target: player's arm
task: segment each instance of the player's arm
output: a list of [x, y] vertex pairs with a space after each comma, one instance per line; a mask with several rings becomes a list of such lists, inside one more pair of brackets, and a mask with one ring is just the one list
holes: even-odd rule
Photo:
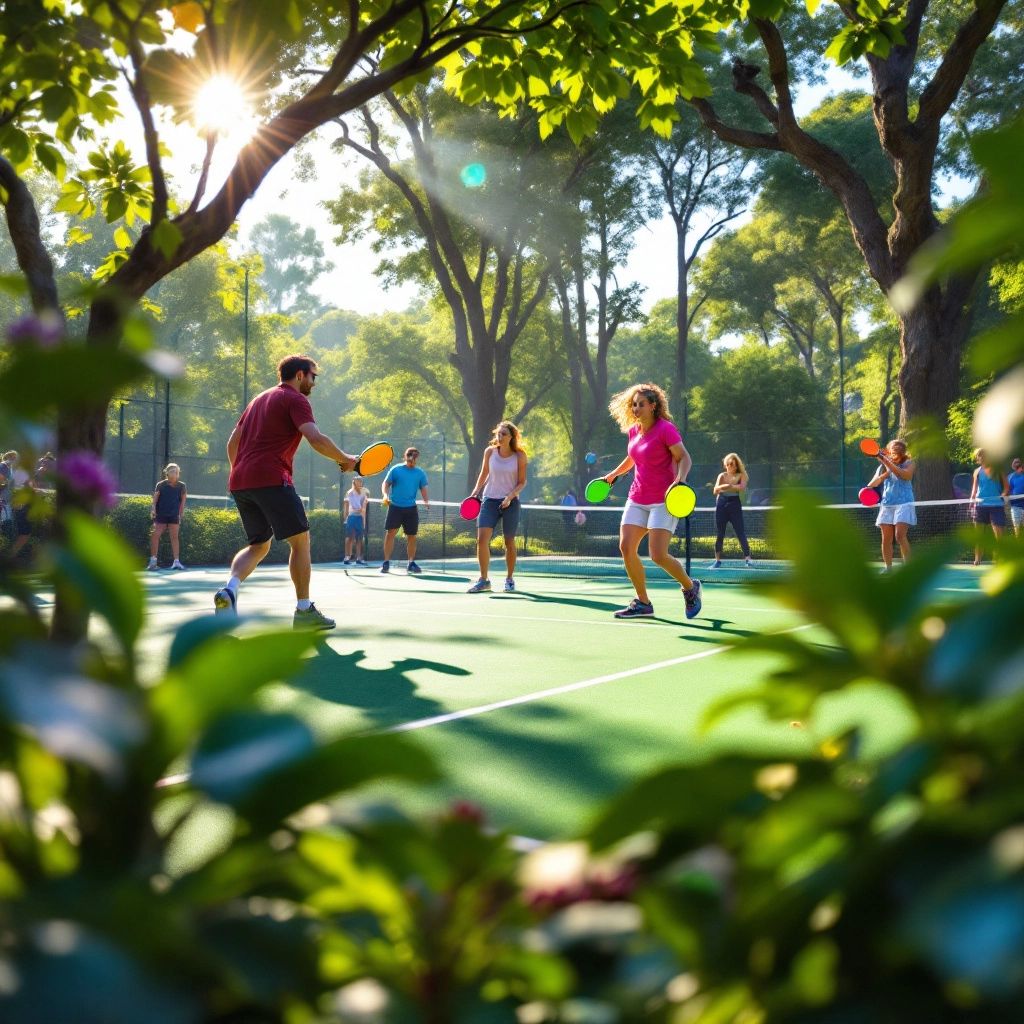
[[725, 472], [718, 474], [713, 490], [713, 494], [716, 496], [722, 493], [725, 488], [724, 480]]
[[238, 452], [239, 444], [238, 428], [236, 426], [229, 437], [226, 448], [229, 463], [229, 467], [233, 467]]
[[335, 461], [344, 472], [354, 469], [356, 462], [356, 457], [348, 454], [338, 447], [331, 438], [321, 432], [314, 421], [309, 421], [298, 428], [313, 449], [322, 455]]
[[978, 467], [974, 472], [972, 476], [972, 487], [969, 499], [972, 501], [976, 500], [978, 492], [978, 475], [981, 471], [981, 467]]
[[739, 481], [734, 486], [735, 491], [739, 493], [743, 491], [747, 488], [749, 481], [749, 475], [745, 472], [741, 472]]
[[676, 469], [675, 482], [681, 483], [685, 481], [688, 474], [692, 466], [692, 459], [681, 440], [680, 441], [668, 447], [673, 459], [677, 464]]
[[875, 487], [884, 481], [889, 474], [888, 470], [884, 465], [880, 464], [871, 480], [870, 480], [866, 486], [870, 488]]
[[343, 517], [346, 521], [350, 514], [350, 503], [347, 494], [343, 502]]
[[420, 492], [424, 502], [425, 507], [429, 509], [430, 505], [429, 495], [428, 491], [428, 487], [425, 483], [420, 487]]
[[611, 484], [613, 478], [617, 478], [634, 468], [635, 464], [633, 459], [627, 454], [615, 469], [611, 471], [602, 478]]
[[476, 482], [472, 490], [473, 495], [479, 497], [481, 494], [486, 481], [489, 475], [489, 462], [493, 448], [489, 447], [485, 450], [483, 457], [480, 471]]
[[159, 487], [154, 492], [152, 501], [151, 514], [151, 519], [155, 519], [157, 512], [157, 505], [159, 494]]
[[382, 497], [385, 501], [389, 500], [392, 483], [392, 473], [390, 469], [382, 482]]
[[181, 486], [181, 492], [179, 508], [179, 518], [182, 516], [186, 505], [187, 493], [187, 489], [183, 483]]

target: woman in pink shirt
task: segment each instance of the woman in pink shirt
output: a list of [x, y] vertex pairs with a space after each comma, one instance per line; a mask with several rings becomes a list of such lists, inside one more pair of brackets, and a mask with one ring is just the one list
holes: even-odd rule
[[686, 618], [694, 618], [701, 610], [701, 583], [689, 577], [678, 560], [669, 554], [669, 544], [679, 520], [669, 514], [664, 504], [666, 493], [676, 482], [684, 482], [693, 462], [669, 414], [666, 395], [658, 385], [646, 383], [629, 387], [613, 397], [609, 404], [610, 412], [628, 438], [627, 455], [604, 479], [609, 482], [634, 468], [635, 472], [620, 524], [620, 549], [628, 576], [637, 595], [628, 606], [613, 613], [619, 619], [653, 616], [654, 609], [647, 592], [644, 566], [637, 550], [646, 535], [651, 559], [679, 583], [684, 595]]

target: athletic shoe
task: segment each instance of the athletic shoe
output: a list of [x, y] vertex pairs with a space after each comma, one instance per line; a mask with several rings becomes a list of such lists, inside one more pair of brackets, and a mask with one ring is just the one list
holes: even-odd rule
[[467, 593], [475, 594], [474, 593], [490, 592], [492, 588], [489, 580], [480, 579], [468, 589]]
[[367, 565], [366, 561], [360, 558], [356, 560], [354, 564], [358, 566], [363, 566], [363, 567], [367, 566]]
[[147, 571], [154, 571], [158, 569], [158, 563], [156, 558], [150, 558], [150, 559], [146, 567]]
[[754, 567], [754, 563], [753, 559], [748, 555], [745, 559], [746, 566], [752, 568]]
[[503, 589], [505, 593], [515, 593], [515, 584], [514, 579], [510, 578], [506, 578]]
[[352, 564], [353, 560], [349, 557], [345, 557], [342, 563], [343, 565], [347, 565]]
[[331, 630], [335, 628], [337, 622], [321, 613], [312, 602], [308, 609], [302, 610], [296, 608], [293, 618], [293, 629]]
[[640, 601], [638, 598], [633, 598], [627, 607], [618, 610], [613, 613], [614, 617], [622, 619], [653, 616], [654, 612], [653, 603], [645, 602]]
[[422, 570], [415, 561], [409, 561], [407, 568], [407, 572], [410, 574], [421, 574]]
[[386, 560], [382, 562], [380, 570], [380, 574], [385, 574], [389, 573], [390, 569], [390, 561]]
[[215, 614], [237, 614], [237, 598], [235, 592], [228, 587], [224, 587], [216, 592], [214, 596]]
[[707, 567], [710, 569], [717, 569], [721, 568], [721, 560], [716, 559]]
[[175, 559], [171, 567], [172, 570], [185, 570], [186, 567], [182, 564], [179, 560]]
[[701, 581], [694, 579], [692, 587], [688, 590], [684, 589], [683, 592], [685, 604], [685, 615], [687, 619], [691, 619], [697, 616], [700, 612], [702, 607], [701, 590]]

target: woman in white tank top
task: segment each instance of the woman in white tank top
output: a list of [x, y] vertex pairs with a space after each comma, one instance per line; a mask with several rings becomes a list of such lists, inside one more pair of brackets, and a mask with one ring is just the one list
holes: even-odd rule
[[469, 588], [469, 593], [490, 592], [492, 588], [488, 575], [490, 556], [490, 540], [500, 519], [502, 525], [507, 573], [504, 588], [504, 593], [514, 593], [514, 572], [517, 554], [515, 540], [520, 508], [519, 496], [526, 483], [527, 456], [520, 446], [519, 429], [510, 421], [502, 421], [494, 429], [491, 443], [484, 453], [483, 463], [472, 493], [483, 501], [477, 522], [477, 551], [480, 573], [478, 581]]

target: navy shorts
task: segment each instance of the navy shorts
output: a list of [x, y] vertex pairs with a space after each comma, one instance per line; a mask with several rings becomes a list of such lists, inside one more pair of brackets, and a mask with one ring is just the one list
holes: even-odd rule
[[980, 525], [989, 524], [1002, 528], [1006, 526], [1005, 510], [1003, 505], [996, 506], [976, 505], [973, 511], [973, 517], [975, 522]]
[[169, 525], [175, 525], [179, 524], [180, 520], [178, 515], [165, 515], [157, 514], [155, 517], [154, 522], [158, 524]]
[[418, 533], [419, 515], [417, 506], [403, 507], [391, 504], [388, 508], [385, 524], [385, 531], [394, 530], [401, 527], [406, 536], [414, 536]]
[[496, 528], [499, 520], [501, 520], [503, 537], [514, 537], [517, 530], [520, 513], [520, 503], [518, 498], [514, 498], [505, 510], [500, 507], [504, 499], [496, 498], [484, 498], [478, 518], [477, 523], [478, 528]]
[[346, 538], [361, 539], [363, 535], [363, 520], [362, 515], [351, 515], [346, 519], [345, 530]]
[[232, 496], [238, 509], [249, 544], [262, 544], [274, 537], [280, 541], [310, 530], [302, 501], [292, 485], [282, 485], [231, 491]]
[[27, 506], [15, 507], [11, 510], [16, 536], [30, 536], [32, 532]]

